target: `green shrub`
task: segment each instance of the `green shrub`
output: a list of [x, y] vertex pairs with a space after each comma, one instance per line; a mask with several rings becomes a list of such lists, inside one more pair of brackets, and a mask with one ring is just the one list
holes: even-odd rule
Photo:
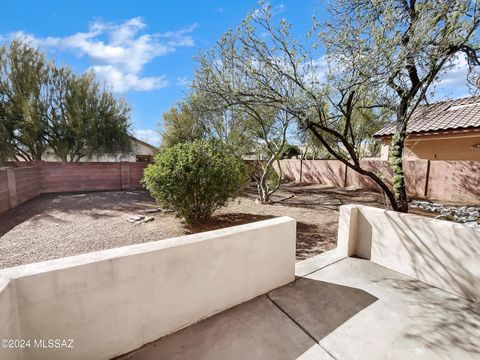
[[160, 206], [170, 208], [176, 211], [177, 215], [183, 218], [190, 224], [197, 224], [207, 222], [215, 210], [226, 205], [228, 201], [238, 196], [247, 180], [247, 172], [243, 160], [236, 158], [231, 149], [222, 143], [202, 140], [179, 144], [164, 150], [155, 156], [155, 162], [145, 169], [143, 181], [150, 193], [158, 202]]

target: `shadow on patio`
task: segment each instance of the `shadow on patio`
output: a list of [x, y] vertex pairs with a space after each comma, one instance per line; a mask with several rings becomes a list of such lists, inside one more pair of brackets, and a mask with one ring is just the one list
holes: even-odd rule
[[[165, 337], [125, 356], [119, 359], [238, 359], [267, 359], [290, 360], [301, 358], [325, 359], [330, 357], [318, 344], [319, 340], [347, 321], [356, 314], [377, 300], [377, 298], [360, 289], [310, 279], [302, 278], [265, 296], [261, 296], [188, 327], [174, 334]], [[293, 312], [300, 314], [299, 318], [293, 321], [289, 314]]]

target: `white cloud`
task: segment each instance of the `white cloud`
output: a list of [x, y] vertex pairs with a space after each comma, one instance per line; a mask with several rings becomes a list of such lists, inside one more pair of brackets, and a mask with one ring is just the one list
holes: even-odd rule
[[189, 81], [188, 77], [184, 76], [185, 77], [178, 77], [177, 80], [177, 85], [183, 87], [188, 87], [190, 84], [190, 79]]
[[137, 129], [139, 130], [134, 130], [134, 137], [150, 144], [158, 147], [161, 141], [161, 136], [159, 132], [154, 130], [148, 129]]
[[71, 52], [77, 56], [87, 58], [94, 64], [91, 68], [101, 78], [111, 83], [115, 91], [126, 91], [130, 90], [143, 91], [163, 87], [167, 84], [164, 77], [141, 77], [140, 74], [146, 64], [151, 62], [154, 58], [172, 53], [179, 47], [190, 47], [195, 44], [191, 34], [196, 28], [197, 24], [175, 31], [170, 31], [163, 33], [143, 33], [146, 25], [141, 17], [136, 17], [121, 23], [114, 23], [97, 20], [91, 23], [87, 32], [79, 32], [72, 35], [61, 37], [47, 37], [41, 38], [22, 32], [11, 33], [6, 38], [11, 39], [20, 37], [35, 46], [47, 49], [54, 49]]
[[284, 12], [285, 10], [285, 5], [282, 3], [276, 6], [272, 6], [268, 3], [264, 3], [261, 7], [254, 10], [252, 14], [253, 17], [257, 17], [258, 18], [262, 16], [263, 16], [263, 12], [269, 8], [270, 8], [270, 13], [272, 17]]
[[223, 8], [219, 7], [220, 8], [215, 8], [213, 11], [217, 13], [224, 13], [227, 11]]
[[115, 91], [120, 92], [124, 92], [129, 90], [134, 91], [145, 91], [162, 88], [169, 86], [165, 76], [157, 77], [140, 77], [133, 73], [127, 73], [123, 72], [111, 65], [97, 65], [90, 68], [95, 72], [99, 78], [104, 79], [110, 84]]
[[466, 58], [463, 56], [459, 56], [455, 63], [453, 67], [449, 69], [445, 72], [440, 75], [437, 81], [437, 86], [442, 87], [448, 87], [452, 88], [459, 87], [467, 87], [468, 64]]

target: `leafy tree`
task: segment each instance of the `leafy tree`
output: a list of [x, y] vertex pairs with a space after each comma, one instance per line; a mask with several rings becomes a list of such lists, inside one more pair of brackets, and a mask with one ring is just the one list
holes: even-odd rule
[[0, 49], [0, 99], [2, 111], [2, 122], [1, 131], [5, 149], [1, 157], [14, 156], [26, 160], [40, 160], [46, 148], [47, 126], [46, 121], [39, 110], [48, 74], [48, 65], [44, 55], [39, 51], [15, 39], [9, 46], [3, 45]]
[[0, 136], [2, 141], [0, 157], [4, 159], [19, 158], [26, 160], [40, 160], [48, 147], [63, 161], [78, 161], [83, 158], [89, 158], [96, 154], [113, 153], [118, 152], [127, 153], [131, 151], [130, 125], [129, 119], [130, 110], [125, 101], [117, 98], [105, 87], [100, 86], [91, 72], [78, 76], [74, 74], [67, 68], [59, 68], [52, 62], [47, 62], [43, 53], [27, 44], [15, 39], [8, 47], [4, 45], [0, 49]]
[[218, 141], [196, 140], [192, 142], [181, 143], [165, 149], [155, 156], [155, 162], [145, 169], [143, 181], [153, 197], [158, 201], [161, 206], [174, 209], [178, 215], [191, 224], [198, 224], [208, 222], [215, 210], [226, 205], [228, 201], [238, 196], [246, 180], [246, 172], [244, 162], [231, 154], [231, 148]]
[[249, 122], [250, 118], [249, 114], [227, 106], [219, 99], [200, 91], [197, 91], [190, 94], [187, 100], [196, 117], [205, 131], [204, 136], [207, 139], [213, 139], [221, 141], [230, 146], [235, 152], [240, 157], [251, 152], [256, 145], [249, 128]]
[[87, 73], [78, 77], [74, 76], [69, 79], [69, 89], [65, 101], [65, 116], [60, 118], [66, 130], [65, 136], [59, 136], [54, 138], [60, 146], [56, 148], [65, 150], [57, 152], [71, 161], [77, 161], [85, 157], [90, 159], [94, 154], [117, 153], [127, 153], [131, 151], [131, 140], [129, 132], [130, 122], [129, 124], [130, 109], [124, 99], [118, 99], [108, 90], [97, 83], [92, 73]]
[[178, 105], [171, 108], [163, 114], [162, 148], [168, 148], [180, 143], [190, 142], [196, 140], [204, 138], [206, 130], [196, 113], [188, 102], [180, 102]]
[[283, 153], [282, 151], [281, 158], [284, 159], [291, 159], [292, 157], [296, 157], [301, 155], [301, 152], [298, 146], [291, 144], [287, 143], [284, 148]]

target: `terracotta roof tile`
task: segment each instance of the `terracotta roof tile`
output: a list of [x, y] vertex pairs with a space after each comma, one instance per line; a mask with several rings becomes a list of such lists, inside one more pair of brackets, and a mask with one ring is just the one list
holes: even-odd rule
[[[408, 133], [421, 133], [460, 129], [476, 128], [480, 128], [480, 96], [474, 96], [454, 100], [444, 101], [419, 107], [414, 113], [408, 125], [407, 129]], [[374, 137], [390, 136], [394, 134], [395, 130], [395, 124], [390, 124], [374, 134]]]

